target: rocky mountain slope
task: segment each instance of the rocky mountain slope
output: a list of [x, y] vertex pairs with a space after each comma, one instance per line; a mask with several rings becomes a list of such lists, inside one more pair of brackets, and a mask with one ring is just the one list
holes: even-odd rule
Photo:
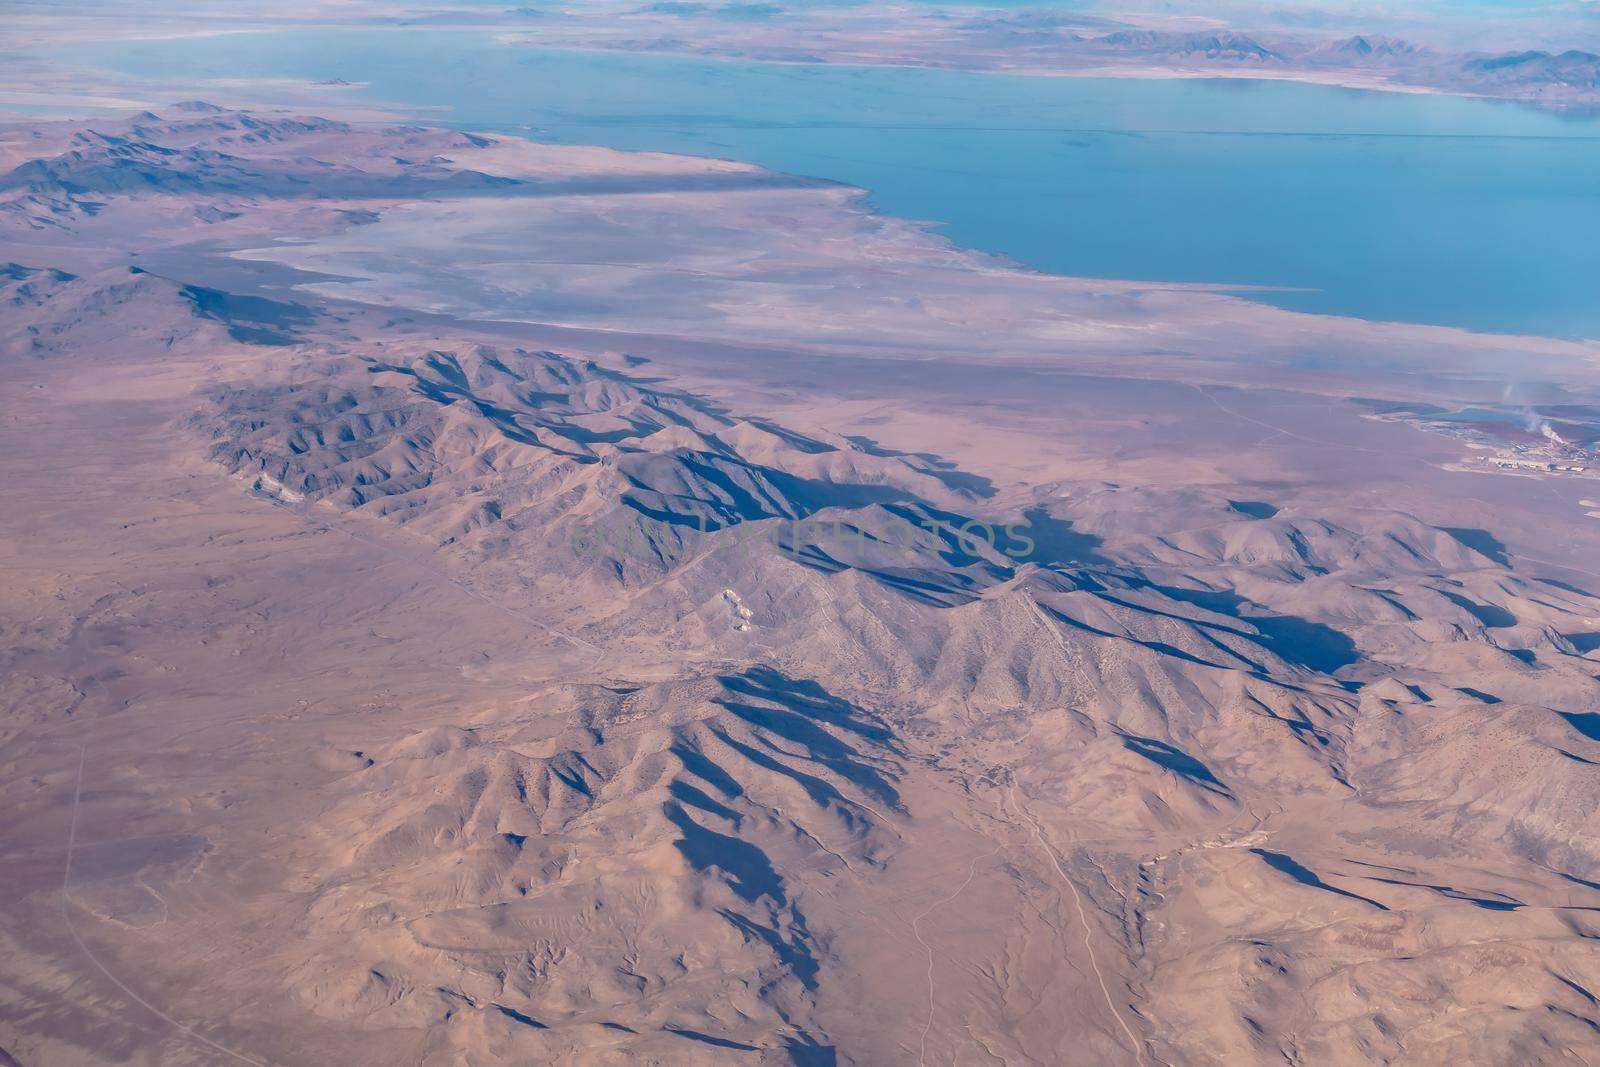
[[[374, 515], [470, 562], [475, 583], [549, 605], [596, 646], [699, 650], [738, 673], [596, 694], [603, 704], [538, 760], [459, 731], [409, 740], [452, 769], [414, 794], [394, 785], [396, 756], [368, 753], [351, 782], [379, 782], [380, 825], [339, 808], [325, 827], [369, 880], [404, 862], [416, 907], [479, 914], [485, 905], [546, 916], [575, 891], [596, 902], [607, 888], [568, 869], [587, 831], [640, 846], [636, 869], [663, 872], [652, 902], [695, 871], [715, 884], [671, 905], [677, 934], [705, 947], [737, 935], [713, 966], [762, 979], [808, 1047], [835, 1043], [835, 1024], [807, 990], [843, 976], [828, 930], [793, 905], [817, 881], [906, 862], [900, 779], [927, 775], [973, 804], [1028, 772], [1023, 801], [1099, 841], [1055, 858], [1099, 916], [1108, 959], [1124, 958], [1112, 1011], [1161, 1018], [1164, 997], [1142, 998], [1200, 964], [1239, 975], [1216, 989], [1240, 1020], [1211, 1037], [1219, 1063], [1246, 1050], [1320, 1059], [1354, 1046], [1448, 1058], [1485, 1039], [1525, 1048], [1524, 1005], [1481, 1005], [1473, 1027], [1446, 1026], [1428, 1047], [1386, 1036], [1393, 1010], [1384, 986], [1360, 986], [1361, 1022], [1302, 984], [1339, 966], [1445, 987], [1487, 959], [1472, 945], [1489, 924], [1506, 943], [1529, 945], [1582, 918], [1559, 878], [1593, 878], [1596, 743], [1578, 709], [1600, 700], [1584, 638], [1600, 605], [1585, 593], [1525, 579], [1483, 550], [1398, 512], [1301, 513], [1192, 491], [1153, 493], [1086, 484], [1014, 515], [996, 514], [957, 472], [752, 420], [634, 374], [544, 352], [386, 346], [380, 353], [316, 353], [289, 384], [220, 389], [194, 423], [215, 459], [263, 495]], [[1209, 865], [1220, 847], [1229, 877], [1257, 886], [1248, 912], [1275, 915], [1274, 936], [1247, 955], [1188, 943], [1173, 959], [1168, 927], [1191, 908], [1228, 908], [1173, 857]], [[1508, 948], [1492, 965], [1568, 1022], [1537, 1031], [1579, 1043], [1590, 1012], [1577, 987], [1593, 959], [1578, 939], [1556, 961]], [[539, 966], [514, 1005], [552, 1050], [595, 1009]], [[1502, 851], [1515, 876], [1436, 865], [1422, 839]], [[664, 1012], [689, 978], [659, 960], [639, 978], [642, 1010]], [[781, 1023], [744, 1008], [739, 1027], [703, 1025], [754, 1048]], [[1203, 1063], [1207, 1045], [1169, 1037], [1200, 1022], [1149, 1034]], [[1358, 954], [1336, 965], [1318, 938], [1359, 938]], [[1341, 845], [1307, 838], [1322, 818], [1359, 839]], [[618, 937], [582, 925], [551, 936], [547, 954], [567, 939]], [[1337, 936], [1305, 921], [1327, 907], [1349, 927]], [[379, 987], [364, 979], [353, 1011], [364, 1018]], [[1425, 1011], [1404, 1016], [1409, 1031], [1443, 1024]], [[1018, 760], [1014, 743], [1041, 735], [1049, 740]], [[451, 926], [455, 946], [483, 940]], [[628, 720], [620, 739], [603, 717]]]
[[8, 172], [6, 234], [32, 260], [0, 268], [4, 421], [0, 437], [22, 504], [6, 511], [5, 722], [0, 725], [0, 792], [17, 816], [0, 865], [14, 916], [0, 924], [0, 1049], [18, 1063], [1059, 1063], [1208, 1064], [1573, 1063], [1598, 1032], [1600, 598], [1508, 549], [1493, 531], [1444, 523], [1431, 498], [1320, 493], [1287, 479], [1111, 479], [1083, 461], [1069, 475], [1016, 477], [1005, 443], [962, 447], [968, 397], [926, 413], [950, 446], [933, 453], [883, 411], [765, 409], [773, 393], [735, 380], [715, 396], [665, 365], [598, 344], [548, 345], [532, 327], [325, 300], [237, 275], [89, 261], [99, 237], [147, 212], [154, 232], [196, 242], [356, 227], [411, 197], [474, 198], [483, 188], [650, 195], [686, 177], [695, 195], [784, 184], [732, 164], [584, 155], [413, 128], [363, 129], [191, 107], [96, 135], [57, 127]]

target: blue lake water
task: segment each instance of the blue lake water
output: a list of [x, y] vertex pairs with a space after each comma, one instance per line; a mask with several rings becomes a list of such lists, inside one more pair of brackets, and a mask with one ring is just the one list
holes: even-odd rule
[[528, 134], [551, 141], [722, 156], [865, 187], [880, 210], [933, 222], [959, 244], [1007, 255], [1044, 271], [1083, 276], [1294, 287], [1309, 291], [1252, 295], [1290, 309], [1507, 332], [1600, 338], [1600, 116], [1555, 113], [1499, 102], [1257, 81], [1046, 78], [892, 68], [762, 64], [677, 57], [553, 51], [505, 43], [485, 32], [412, 29], [256, 34], [74, 46], [70, 61], [194, 85], [195, 95], [226, 101], [239, 91], [206, 83], [243, 78], [343, 79], [365, 85], [341, 92], [396, 105], [430, 122]]

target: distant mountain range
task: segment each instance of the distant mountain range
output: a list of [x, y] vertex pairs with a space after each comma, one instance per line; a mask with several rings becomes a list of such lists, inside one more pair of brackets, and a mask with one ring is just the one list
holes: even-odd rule
[[[707, 52], [720, 55], [813, 62], [889, 62], [912, 65], [1048, 72], [1098, 71], [1129, 74], [1128, 65], [1198, 74], [1298, 77], [1372, 87], [1388, 85], [1534, 100], [1561, 107], [1600, 104], [1600, 70], [1596, 54], [1582, 49], [1471, 51], [1430, 41], [1425, 26], [1405, 38], [1373, 31], [1332, 38], [1323, 29], [1259, 32], [1244, 24], [1178, 30], [1147, 15], [1049, 10], [873, 5], [771, 8], [761, 18], [719, 18], [717, 5], [673, 4], [631, 10], [626, 18], [606, 18], [598, 11], [571, 10], [541, 19], [537, 40], [527, 36], [528, 43], [570, 44], [634, 51]], [[1575, 40], [1592, 40], [1576, 22]]]

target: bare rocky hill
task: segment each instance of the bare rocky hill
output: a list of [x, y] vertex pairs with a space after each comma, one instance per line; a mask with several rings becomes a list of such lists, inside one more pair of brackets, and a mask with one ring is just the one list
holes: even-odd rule
[[[718, 394], [614, 348], [545, 346], [529, 331], [86, 260], [86, 233], [149, 213], [185, 233], [240, 233], [253, 211], [272, 220], [345, 130], [191, 107], [175, 118], [139, 117], [145, 148], [72, 130], [11, 172], [12, 235], [62, 231], [57, 260], [3, 268], [6, 459], [21, 505], [9, 514], [2, 794], [17, 818], [7, 839], [0, 1044], [17, 1063], [958, 1063], [1518, 1063], [1572, 1063], [1597, 1028], [1598, 597], [1515, 554], [1490, 531], [1450, 524], [1423, 474], [1412, 499], [1315, 493], [1291, 481], [1015, 475], [1001, 448], [920, 445], [915, 434], [735, 385]], [[339, 182], [383, 190], [372, 211], [436, 188], [449, 198], [543, 181], [515, 146], [425, 130], [359, 130], [298, 226], [362, 226]], [[651, 160], [610, 156], [597, 176], [567, 160], [582, 197]], [[515, 167], [456, 168], [445, 152], [522, 162]]]

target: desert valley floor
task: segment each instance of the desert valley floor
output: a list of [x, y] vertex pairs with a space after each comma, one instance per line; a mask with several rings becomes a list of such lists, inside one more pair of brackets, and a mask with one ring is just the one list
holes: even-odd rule
[[1581, 413], [1600, 400], [1596, 345], [1294, 315], [1205, 289], [1049, 277], [954, 248], [915, 225], [874, 214], [856, 191], [743, 165], [191, 104], [127, 118], [18, 124], [0, 130], [0, 547], [4, 717], [0, 719], [0, 1064], [104, 1064], [1576, 1064], [1600, 1062], [1600, 517], [1600, 485], [1585, 475], [1485, 468], [1459, 438], [1379, 414], [1401, 405]]

